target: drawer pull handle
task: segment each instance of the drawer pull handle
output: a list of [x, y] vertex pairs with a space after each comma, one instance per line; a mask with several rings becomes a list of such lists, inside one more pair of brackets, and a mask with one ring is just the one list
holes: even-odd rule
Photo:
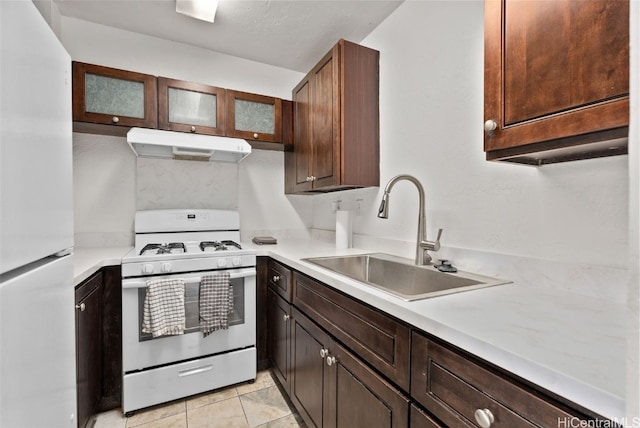
[[290, 315], [286, 314], [284, 314], [283, 317], [283, 321], [286, 322], [290, 319]]
[[196, 368], [184, 370], [179, 372], [178, 375], [180, 377], [194, 375], [209, 371], [213, 369], [213, 365], [208, 365], [206, 366], [196, 367]]
[[274, 283], [275, 281], [276, 283], [280, 281], [281, 277], [280, 275], [274, 275], [272, 279]]
[[485, 408], [486, 409], [477, 409], [474, 414], [475, 419], [478, 424], [481, 428], [490, 428], [494, 421], [494, 417], [491, 411]]
[[80, 303], [82, 304], [76, 304], [75, 306], [76, 310], [85, 311], [86, 307], [85, 303]]
[[335, 356], [329, 356], [326, 358], [326, 362], [328, 366], [331, 366], [336, 364], [337, 360]]
[[115, 123], [119, 123], [119, 117], [115, 116], [113, 117], [112, 118], [112, 122]]
[[327, 349], [323, 348], [320, 351], [320, 355], [323, 359], [328, 356], [329, 352]]

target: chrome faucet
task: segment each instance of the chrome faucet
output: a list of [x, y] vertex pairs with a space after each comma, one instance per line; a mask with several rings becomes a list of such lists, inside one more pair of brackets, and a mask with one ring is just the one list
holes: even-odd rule
[[378, 218], [388, 219], [389, 203], [389, 198], [392, 187], [399, 181], [403, 180], [407, 180], [413, 183], [417, 187], [419, 194], [418, 230], [417, 235], [415, 265], [427, 265], [431, 263], [432, 258], [427, 251], [438, 251], [440, 248], [440, 238], [442, 234], [442, 229], [439, 229], [436, 241], [428, 241], [426, 234], [425, 197], [424, 189], [420, 182], [414, 177], [410, 175], [397, 175], [390, 180], [386, 185], [380, 206], [378, 212]]

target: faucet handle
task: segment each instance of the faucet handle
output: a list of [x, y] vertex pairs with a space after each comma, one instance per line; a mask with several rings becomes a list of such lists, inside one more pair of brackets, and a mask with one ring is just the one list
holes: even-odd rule
[[420, 243], [420, 247], [426, 250], [431, 251], [438, 251], [440, 248], [440, 239], [442, 235], [443, 230], [441, 227], [438, 231], [437, 237], [435, 241], [431, 241], [425, 240]]

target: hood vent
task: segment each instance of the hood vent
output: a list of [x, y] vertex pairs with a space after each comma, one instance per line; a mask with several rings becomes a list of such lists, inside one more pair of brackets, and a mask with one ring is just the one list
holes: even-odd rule
[[234, 138], [158, 130], [142, 128], [131, 128], [127, 134], [127, 142], [138, 157], [162, 158], [182, 160], [213, 161], [238, 163], [251, 153], [251, 147], [245, 140]]

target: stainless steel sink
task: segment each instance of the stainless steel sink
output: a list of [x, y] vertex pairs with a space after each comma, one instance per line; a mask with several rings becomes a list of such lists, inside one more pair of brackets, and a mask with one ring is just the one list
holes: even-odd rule
[[411, 301], [509, 283], [510, 281], [458, 271], [457, 273], [444, 273], [437, 270], [433, 265], [422, 266], [414, 265], [411, 260], [381, 253], [356, 255], [307, 258], [303, 260], [364, 283], [391, 294], [405, 301]]

